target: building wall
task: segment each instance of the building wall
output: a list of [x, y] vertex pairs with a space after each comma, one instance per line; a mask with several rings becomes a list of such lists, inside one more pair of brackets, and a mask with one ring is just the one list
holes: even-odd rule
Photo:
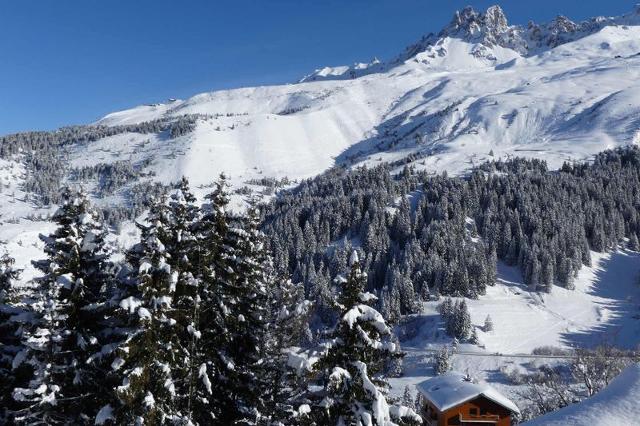
[[[469, 418], [473, 417], [471, 411], [475, 409], [478, 415], [486, 414], [487, 415], [499, 415], [499, 420], [495, 423], [487, 423], [487, 425], [510, 426], [511, 422], [510, 415], [510, 411], [488, 399], [481, 396], [477, 398], [450, 409], [444, 412], [438, 413], [437, 420], [433, 421], [429, 424], [430, 419], [425, 418], [425, 425], [432, 425], [444, 426], [455, 425], [460, 425], [459, 416], [461, 413], [463, 418]], [[429, 405], [433, 411], [435, 409], [428, 401], [423, 412], [424, 417], [428, 410]], [[473, 423], [478, 426], [482, 423]]]

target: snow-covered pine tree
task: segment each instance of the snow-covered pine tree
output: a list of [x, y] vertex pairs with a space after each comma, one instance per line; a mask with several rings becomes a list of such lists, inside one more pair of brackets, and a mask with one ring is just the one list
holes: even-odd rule
[[200, 264], [201, 252], [196, 234], [200, 213], [195, 196], [191, 193], [187, 179], [183, 177], [177, 191], [171, 195], [168, 211], [168, 228], [163, 243], [167, 254], [166, 258], [175, 278], [175, 291], [173, 292], [172, 317], [176, 322], [174, 329], [177, 334], [176, 342], [182, 355], [183, 362], [172, 365], [172, 375], [176, 388], [176, 404], [184, 409], [184, 415], [188, 421], [192, 421], [198, 376], [200, 372], [198, 359], [203, 350], [200, 340], [199, 319], [201, 312], [201, 297], [200, 293], [202, 269]]
[[267, 288], [267, 330], [261, 343], [263, 363], [261, 369], [261, 382], [266, 386], [263, 390], [266, 420], [272, 424], [290, 424], [298, 400], [302, 397], [303, 390], [301, 380], [296, 371], [288, 366], [289, 353], [306, 338], [305, 334], [309, 332], [308, 319], [310, 312], [310, 302], [304, 299], [304, 289], [302, 285], [295, 284], [290, 280], [277, 277], [274, 273], [270, 271]]
[[229, 229], [226, 247], [231, 247], [232, 251], [225, 253], [229, 273], [224, 277], [227, 293], [229, 312], [225, 318], [231, 338], [228, 354], [235, 365], [235, 376], [228, 391], [236, 401], [237, 415], [241, 417], [234, 421], [246, 424], [254, 424], [260, 419], [265, 403], [261, 390], [265, 385], [261, 372], [263, 360], [260, 351], [260, 344], [266, 331], [267, 304], [268, 258], [264, 244], [264, 235], [258, 230], [259, 218], [257, 210], [251, 206], [245, 216], [236, 217]]
[[324, 387], [322, 393], [309, 395], [314, 402], [311, 408], [310, 417], [316, 425], [346, 425], [367, 424], [379, 426], [387, 426], [409, 422], [419, 422], [419, 417], [408, 407], [389, 407], [385, 396], [388, 385], [384, 379], [384, 367], [392, 357], [402, 356], [400, 348], [391, 342], [391, 332], [384, 319], [371, 305], [376, 300], [375, 296], [363, 290], [367, 279], [360, 266], [357, 254], [354, 250], [350, 258], [351, 269], [347, 278], [342, 280], [342, 289], [335, 301], [335, 306], [339, 313], [339, 319], [327, 344], [326, 351], [315, 366], [317, 374], [318, 383]]
[[452, 369], [451, 353], [447, 347], [444, 347], [437, 351], [434, 357], [434, 371], [436, 375], [440, 375], [444, 374]]
[[16, 388], [12, 394], [22, 407], [16, 414], [15, 420], [22, 423], [71, 424], [92, 423], [95, 416], [103, 404], [105, 396], [111, 389], [110, 383], [104, 379], [108, 370], [103, 350], [111, 341], [110, 328], [107, 302], [113, 281], [108, 261], [109, 254], [105, 246], [106, 230], [83, 193], [66, 188], [63, 192], [61, 206], [52, 218], [58, 226], [50, 236], [41, 236], [47, 258], [33, 263], [44, 274], [34, 280], [33, 301], [30, 305], [33, 321], [23, 335], [23, 345], [27, 348], [26, 361], [34, 370], [28, 386]]
[[489, 332], [493, 331], [494, 328], [493, 321], [490, 315], [487, 315], [484, 322], [483, 329], [484, 332]]
[[471, 318], [468, 309], [466, 301], [464, 299], [456, 304], [455, 310], [454, 329], [454, 337], [460, 340], [466, 340], [471, 336], [472, 327]]
[[403, 405], [407, 407], [412, 407], [414, 404], [414, 400], [412, 396], [410, 386], [406, 385], [403, 392], [402, 401]]
[[202, 207], [202, 216], [197, 223], [195, 231], [198, 245], [193, 260], [198, 281], [199, 312], [196, 330], [199, 337], [196, 351], [192, 354], [194, 363], [198, 368], [198, 374], [190, 389], [190, 401], [192, 417], [197, 424], [230, 424], [238, 417], [234, 395], [229, 391], [235, 378], [236, 365], [229, 352], [232, 342], [232, 335], [229, 329], [227, 318], [233, 307], [229, 300], [229, 281], [227, 277], [234, 271], [228, 266], [228, 259], [235, 255], [229, 241], [229, 224], [232, 218], [228, 210], [229, 201], [225, 176], [221, 175], [213, 192], [205, 198], [209, 201]]
[[416, 392], [416, 396], [414, 402], [412, 406], [417, 413], [421, 412], [424, 406], [425, 402], [424, 403], [424, 398], [420, 392]]
[[20, 326], [14, 317], [25, 311], [16, 303], [18, 296], [13, 284], [19, 277], [20, 271], [14, 268], [15, 260], [5, 253], [0, 258], [0, 424], [9, 424], [11, 412], [16, 408], [12, 396], [13, 389], [20, 383], [24, 381], [24, 376], [30, 374], [29, 370], [15, 368], [14, 361], [22, 349], [20, 338]]
[[479, 341], [476, 329], [477, 328], [473, 327], [469, 338], [469, 343], [476, 345], [479, 344]]
[[254, 424], [258, 422], [265, 405], [264, 396], [260, 393], [266, 388], [266, 381], [261, 373], [263, 368], [262, 345], [266, 328], [267, 309], [268, 257], [265, 252], [262, 234], [258, 230], [258, 217], [251, 209], [247, 217], [234, 216], [229, 212], [226, 178], [222, 174], [214, 192], [206, 198], [210, 201], [203, 207], [203, 215], [196, 228], [198, 246], [193, 260], [199, 285], [200, 312], [197, 331], [199, 337], [194, 356], [195, 364], [198, 368], [198, 376], [193, 388], [192, 407], [194, 421], [204, 424]]
[[165, 199], [161, 199], [157, 204], [153, 205], [147, 219], [148, 225], [139, 225], [142, 232], [141, 241], [127, 253], [128, 262], [132, 265], [136, 286], [119, 303], [124, 323], [131, 331], [129, 336], [118, 349], [118, 358], [111, 364], [123, 379], [116, 391], [121, 403], [114, 412], [117, 424], [159, 424], [186, 421], [183, 407], [178, 406], [174, 373], [184, 363], [183, 352], [178, 339], [176, 313], [173, 304], [178, 274], [168, 263], [168, 255], [163, 241], [169, 240], [170, 217]]

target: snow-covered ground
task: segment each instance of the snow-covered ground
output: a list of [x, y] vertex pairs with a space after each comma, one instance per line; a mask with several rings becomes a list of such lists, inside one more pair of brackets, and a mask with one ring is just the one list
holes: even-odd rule
[[[602, 150], [640, 142], [640, 8], [623, 17], [593, 31], [576, 35], [571, 42], [525, 54], [510, 48], [449, 32], [396, 61], [356, 65], [358, 78], [351, 78], [348, 67], [326, 68], [296, 84], [228, 90], [199, 94], [189, 99], [139, 107], [106, 115], [98, 124], [111, 126], [203, 113], [194, 132], [172, 139], [166, 134], [122, 134], [69, 148], [68, 165], [78, 167], [125, 160], [144, 164], [150, 179], [168, 183], [187, 175], [200, 198], [221, 172], [228, 174], [233, 189], [245, 186], [249, 180], [271, 177], [298, 180], [314, 176], [337, 164], [352, 166], [397, 161], [413, 154], [412, 165], [421, 170], [459, 174], [486, 160], [522, 156], [545, 159], [554, 169], [567, 160], [587, 160]], [[547, 345], [564, 347], [610, 341], [629, 347], [640, 343], [638, 253], [623, 251], [609, 254], [593, 254], [593, 267], [582, 269], [573, 292], [555, 286], [551, 295], [529, 294], [515, 269], [500, 265], [498, 284], [477, 300], [468, 302], [474, 325], [481, 325], [488, 314], [494, 319], [494, 332], [477, 331], [484, 349], [461, 344], [461, 349], [488, 354], [526, 354], [536, 347]], [[23, 281], [34, 276], [29, 261], [42, 256], [38, 233], [51, 231], [51, 224], [27, 216], [49, 215], [51, 209], [35, 209], [20, 189], [27, 173], [17, 157], [14, 161], [0, 160], [0, 240], [6, 241], [20, 268], [24, 268]], [[449, 340], [436, 331], [440, 320], [431, 302], [416, 320], [421, 326], [417, 337], [404, 343], [406, 376], [393, 381], [394, 393], [401, 393], [405, 384], [413, 384], [432, 375], [427, 349], [435, 349]], [[501, 367], [519, 366], [531, 360], [490, 356], [455, 355], [455, 368], [470, 371], [509, 393]], [[127, 223], [115, 243], [125, 245], [134, 240], [136, 230]], [[96, 202], [119, 203], [117, 196]]]
[[[552, 294], [540, 294], [528, 292], [517, 269], [500, 264], [497, 285], [487, 288], [487, 293], [476, 300], [467, 300], [473, 324], [477, 332], [480, 346], [460, 344], [457, 351], [465, 353], [453, 355], [454, 370], [485, 380], [518, 402], [518, 387], [510, 385], [504, 373], [509, 370], [527, 370], [552, 360], [529, 357], [533, 349], [545, 346], [553, 346], [559, 348], [586, 347], [609, 343], [625, 348], [636, 348], [640, 343], [640, 253], [620, 250], [609, 254], [592, 253], [593, 267], [583, 267], [576, 281], [576, 289], [571, 291], [554, 285]], [[436, 309], [438, 302], [425, 303], [424, 313], [412, 319], [418, 333], [401, 344], [406, 353], [403, 377], [391, 380], [393, 395], [401, 396], [405, 386], [412, 388], [422, 381], [433, 376], [432, 363], [433, 351], [451, 343], [451, 339], [445, 335], [442, 321]], [[482, 329], [487, 314], [493, 318], [494, 330], [485, 333]]]
[[638, 402], [640, 394], [640, 364], [635, 364], [628, 367], [606, 388], [594, 396], [579, 403], [540, 417], [526, 423], [527, 426], [563, 426], [567, 425], [578, 426], [590, 426], [594, 425], [605, 426], [637, 425], [640, 412]]
[[[490, 159], [524, 156], [546, 159], [553, 169], [566, 160], [584, 160], [605, 149], [640, 142], [640, 7], [621, 18], [597, 19], [584, 30], [561, 35], [565, 43], [553, 48], [540, 48], [523, 53], [519, 47], [488, 41], [477, 34], [505, 34], [522, 29], [508, 27], [501, 16], [478, 28], [471, 18], [458, 17], [437, 37], [428, 37], [391, 61], [356, 65], [356, 69], [365, 73], [359, 78], [349, 78], [329, 67], [313, 78], [297, 84], [234, 89], [199, 94], [189, 99], [142, 106], [109, 114], [96, 123], [107, 126], [138, 123], [161, 118], [169, 119], [188, 114], [202, 114], [194, 132], [172, 140], [167, 134], [121, 134], [70, 148], [69, 165], [82, 166], [126, 160], [146, 164], [143, 171], [156, 174], [153, 179], [167, 183], [186, 175], [194, 186], [210, 184], [221, 172], [226, 172], [235, 188], [244, 186], [247, 181], [266, 177], [302, 179], [314, 176], [337, 164], [353, 166], [401, 160], [412, 154], [412, 166], [434, 172], [463, 173], [474, 165]], [[16, 206], [0, 205], [0, 215], [22, 216]], [[540, 36], [551, 37], [553, 32], [543, 28]]]

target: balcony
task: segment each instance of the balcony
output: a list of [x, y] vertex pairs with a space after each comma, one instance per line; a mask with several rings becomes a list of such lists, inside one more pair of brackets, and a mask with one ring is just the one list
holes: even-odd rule
[[497, 423], [500, 419], [500, 415], [489, 414], [471, 415], [467, 415], [459, 414], [459, 420], [461, 425], [470, 424], [470, 425], [477, 424], [486, 424]]

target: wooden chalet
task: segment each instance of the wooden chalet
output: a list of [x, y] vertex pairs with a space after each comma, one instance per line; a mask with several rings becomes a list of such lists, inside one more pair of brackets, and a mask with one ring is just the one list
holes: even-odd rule
[[511, 414], [520, 412], [518, 408], [512, 401], [487, 384], [475, 382], [467, 376], [454, 372], [450, 372], [425, 381], [417, 385], [417, 389], [423, 397], [424, 403], [421, 412], [425, 425], [436, 426], [461, 425], [474, 426], [488, 426], [492, 425], [505, 426], [511, 426]]

